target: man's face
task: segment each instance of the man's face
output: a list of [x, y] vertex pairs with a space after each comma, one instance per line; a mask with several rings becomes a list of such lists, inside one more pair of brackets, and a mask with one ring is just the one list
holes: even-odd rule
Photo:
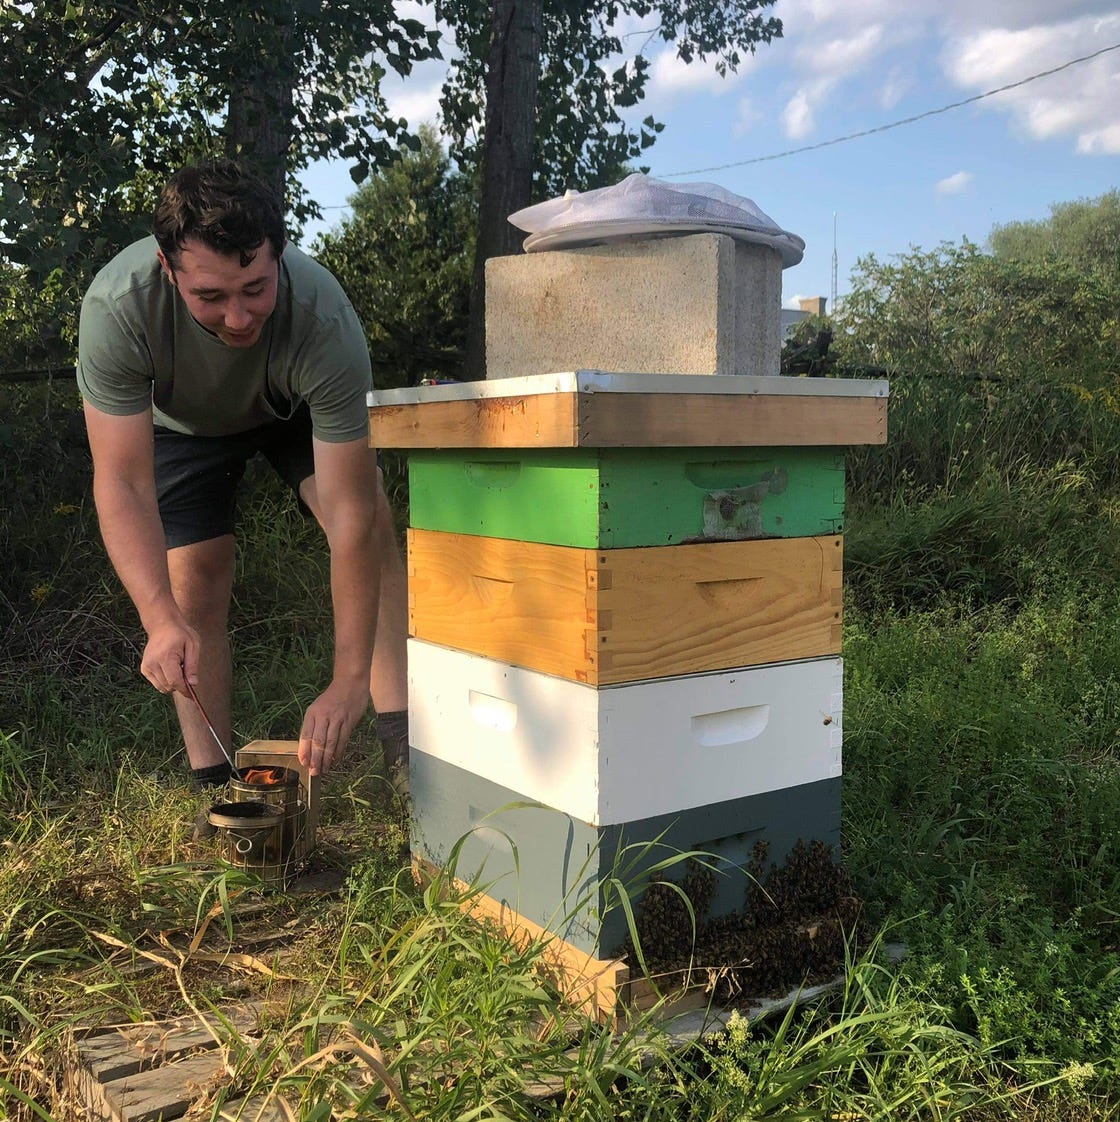
[[250, 264], [242, 268], [239, 255], [221, 253], [195, 239], [188, 239], [180, 251], [174, 268], [161, 251], [158, 255], [163, 269], [180, 294], [193, 318], [228, 346], [246, 349], [256, 343], [265, 324], [275, 308], [278, 288], [279, 266], [270, 244], [266, 242], [259, 248]]

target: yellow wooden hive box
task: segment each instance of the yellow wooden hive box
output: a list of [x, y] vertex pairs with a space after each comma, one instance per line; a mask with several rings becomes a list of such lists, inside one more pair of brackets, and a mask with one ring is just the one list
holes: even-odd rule
[[842, 537], [836, 536], [596, 550], [412, 529], [408, 536], [410, 634], [420, 639], [595, 686], [838, 654], [841, 646], [842, 588]]

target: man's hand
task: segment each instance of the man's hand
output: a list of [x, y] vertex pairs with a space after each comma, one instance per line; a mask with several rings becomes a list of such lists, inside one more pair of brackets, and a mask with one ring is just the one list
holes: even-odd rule
[[344, 753], [351, 734], [370, 702], [368, 679], [357, 681], [342, 681], [335, 679], [307, 710], [300, 733], [298, 756], [301, 764], [308, 766], [312, 775], [326, 774]]
[[155, 625], [148, 635], [148, 641], [141, 660], [141, 673], [162, 693], [178, 692], [188, 696], [187, 682], [195, 686], [198, 682], [198, 665], [200, 642], [199, 634], [184, 621], [180, 620]]

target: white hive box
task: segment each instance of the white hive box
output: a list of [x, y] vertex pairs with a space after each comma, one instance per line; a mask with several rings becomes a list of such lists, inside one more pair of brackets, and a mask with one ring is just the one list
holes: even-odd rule
[[724, 234], [705, 233], [493, 258], [486, 263], [486, 344], [487, 378], [504, 378], [589, 368], [609, 372], [778, 375], [780, 366], [782, 261], [779, 251], [769, 246], [740, 242]]
[[614, 825], [838, 777], [841, 773], [842, 659], [832, 657], [597, 688], [411, 638], [408, 652], [411, 744], [415, 749], [594, 826]]

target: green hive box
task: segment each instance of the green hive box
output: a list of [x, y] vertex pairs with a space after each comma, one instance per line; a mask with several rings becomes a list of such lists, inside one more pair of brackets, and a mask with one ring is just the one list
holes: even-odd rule
[[415, 528], [586, 548], [642, 547], [692, 542], [841, 534], [844, 514], [844, 458], [836, 448], [794, 447], [768, 449], [676, 448], [412, 450], [409, 457], [410, 525]]

